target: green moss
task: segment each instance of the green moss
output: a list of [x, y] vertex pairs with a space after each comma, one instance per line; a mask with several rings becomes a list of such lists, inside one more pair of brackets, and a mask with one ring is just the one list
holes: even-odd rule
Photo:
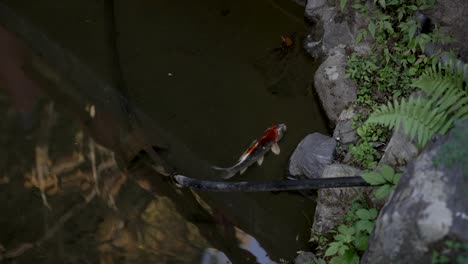
[[464, 175], [468, 175], [468, 164], [467, 160], [468, 154], [468, 148], [465, 146], [468, 146], [468, 122], [460, 122], [456, 128], [452, 130], [453, 141], [452, 140], [442, 146], [436, 157], [433, 160], [433, 164], [436, 166], [442, 166], [451, 169], [456, 165], [460, 166], [462, 170]]

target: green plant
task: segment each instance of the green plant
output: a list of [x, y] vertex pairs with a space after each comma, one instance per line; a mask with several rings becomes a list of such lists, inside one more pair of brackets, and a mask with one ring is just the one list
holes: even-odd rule
[[351, 145], [349, 149], [349, 150], [352, 155], [354, 160], [362, 167], [366, 169], [373, 169], [377, 165], [377, 161], [376, 161], [380, 156], [379, 152], [368, 142], [363, 142], [357, 145]]
[[387, 165], [383, 165], [379, 171], [372, 171], [363, 173], [362, 178], [367, 182], [372, 185], [382, 185], [373, 192], [374, 196], [378, 199], [385, 199], [392, 191], [398, 183], [401, 177], [401, 173], [396, 173], [391, 167]]
[[454, 140], [445, 144], [441, 146], [440, 152], [438, 152], [437, 156], [433, 160], [433, 164], [436, 166], [444, 166], [450, 169], [455, 165], [461, 166], [463, 173], [468, 176], [468, 163], [464, 162], [468, 156], [468, 147], [460, 148], [460, 146], [468, 146], [468, 124], [462, 122], [457, 130], [456, 128], [452, 133]]
[[315, 264], [326, 264], [326, 261], [324, 259], [320, 258], [318, 258], [316, 263], [312, 263]]
[[367, 248], [369, 237], [375, 225], [375, 219], [377, 216], [377, 210], [374, 208], [368, 208], [361, 197], [359, 197], [352, 202], [351, 208], [343, 218], [343, 224], [339, 225], [336, 231], [329, 231], [335, 234], [333, 238], [333, 242], [329, 243], [323, 257], [330, 257], [329, 264], [359, 263], [359, 255]]
[[340, 7], [341, 11], [343, 11], [345, 6], [346, 6], [347, 0], [340, 0]]
[[468, 264], [468, 242], [462, 242], [454, 240], [444, 240], [441, 250], [434, 250], [432, 253], [431, 263], [434, 264], [457, 263], [455, 264]]
[[378, 158], [380, 158], [380, 153], [374, 148], [373, 144], [377, 142], [385, 142], [387, 139], [389, 130], [384, 127], [377, 125], [369, 124], [365, 124], [355, 125], [361, 117], [359, 116], [353, 120], [354, 126], [357, 126], [357, 134], [360, 139], [360, 143], [356, 145], [351, 145], [349, 150], [353, 157], [354, 162], [362, 168], [371, 170], [376, 167]]
[[[371, 7], [367, 1], [356, 0], [352, 6], [356, 10], [368, 21], [366, 28], [361, 29], [356, 38], [356, 42], [369, 39], [374, 41], [370, 52], [364, 55], [352, 54], [348, 60], [346, 77], [351, 79], [356, 83], [357, 91], [356, 107], [362, 115], [360, 119], [364, 121], [368, 118], [368, 113], [374, 112], [380, 104], [390, 101], [398, 100], [409, 95], [418, 88], [410, 85], [429, 67], [439, 62], [437, 56], [428, 57], [423, 51], [428, 42], [446, 42], [451, 40], [436, 30], [432, 33], [423, 33], [418, 23], [414, 20], [414, 16], [417, 11], [429, 8], [435, 3], [431, 0], [373, 0], [377, 8]], [[352, 155], [354, 163], [364, 169], [374, 169], [381, 155], [379, 150], [380, 142], [386, 142], [386, 138], [376, 140], [368, 135], [362, 135], [361, 130], [368, 130], [370, 122], [362, 124], [353, 123], [353, 127], [358, 129], [359, 141], [355, 144], [350, 146], [349, 150]], [[345, 7], [348, 1], [340, 1], [341, 8]], [[389, 132], [385, 130], [385, 136]]]
[[[396, 100], [392, 103], [388, 103], [383, 105], [376, 111], [370, 115], [366, 123], [371, 124], [381, 124], [391, 128], [399, 129], [402, 125], [404, 134], [412, 140], [417, 136], [419, 146], [424, 146], [431, 137], [437, 133], [445, 134], [452, 127], [454, 122], [459, 119], [463, 119], [468, 117], [468, 87], [464, 80], [464, 70], [459, 70], [460, 64], [455, 67], [450, 63], [445, 65], [446, 71], [440, 64], [429, 69], [417, 80], [411, 85], [424, 90], [425, 97], [402, 99], [400, 103]], [[466, 64], [464, 69], [467, 69]]]
[[[348, 69], [347, 76], [355, 81], [358, 86], [358, 94], [357, 103], [364, 106], [373, 107], [377, 98], [405, 95], [411, 94], [412, 90], [409, 85], [414, 77], [423, 72], [427, 65], [438, 62], [437, 56], [427, 57], [423, 51], [428, 42], [441, 43], [446, 43], [452, 40], [440, 32], [437, 26], [432, 33], [420, 33], [420, 25], [414, 20], [414, 16], [417, 11], [426, 9], [433, 6], [434, 0], [374, 0], [374, 4], [378, 3], [378, 8], [370, 8], [368, 3], [364, 1], [356, 1], [352, 7], [357, 10], [368, 22], [367, 27], [359, 32], [356, 37], [356, 43], [370, 37], [375, 41], [371, 52], [366, 56], [359, 56], [353, 53], [348, 61]], [[342, 1], [343, 8], [347, 1]]]

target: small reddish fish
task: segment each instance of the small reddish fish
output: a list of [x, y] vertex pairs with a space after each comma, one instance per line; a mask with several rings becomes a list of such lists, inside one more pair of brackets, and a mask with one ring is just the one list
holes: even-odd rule
[[287, 128], [285, 124], [277, 124], [279, 125], [274, 125], [266, 130], [263, 134], [262, 137], [254, 141], [244, 153], [240, 156], [238, 163], [231, 167], [227, 168], [213, 167], [213, 169], [221, 172], [221, 177], [225, 179], [229, 179], [238, 173], [243, 174], [249, 166], [253, 165], [256, 161], [260, 165], [262, 164], [264, 156], [270, 149], [274, 154], [279, 155], [280, 153], [280, 148], [278, 142], [283, 136]]

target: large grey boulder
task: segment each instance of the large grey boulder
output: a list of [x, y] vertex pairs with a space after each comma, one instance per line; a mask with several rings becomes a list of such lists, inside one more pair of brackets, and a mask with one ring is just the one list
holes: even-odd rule
[[310, 19], [314, 22], [322, 21], [324, 20], [323, 15], [324, 17], [324, 10], [327, 9], [334, 8], [328, 5], [327, 0], [308, 0], [305, 7], [305, 16]]
[[355, 114], [355, 110], [353, 106], [352, 106], [342, 111], [337, 120], [337, 123], [333, 133], [333, 137], [334, 137], [336, 141], [343, 145], [347, 145], [355, 143], [357, 140], [357, 136], [356, 129], [352, 128], [352, 121]]
[[[341, 219], [348, 211], [354, 198], [359, 195], [370, 191], [370, 187], [353, 187], [351, 188], [342, 188], [320, 189], [318, 192], [317, 204], [312, 229], [312, 234], [323, 234], [340, 223]], [[361, 171], [359, 169], [343, 164], [333, 164], [326, 167], [321, 177], [322, 178], [344, 177], [348, 177], [361, 175]]]
[[345, 52], [344, 46], [340, 45], [330, 51], [329, 55], [325, 61], [320, 65], [315, 74], [314, 81], [314, 85], [327, 116], [331, 121], [336, 122], [340, 113], [348, 106], [356, 100], [357, 92], [356, 88], [351, 80], [345, 78], [347, 59]]
[[400, 171], [404, 170], [409, 162], [416, 157], [418, 153], [418, 149], [413, 142], [405, 137], [401, 130], [394, 131], [394, 132], [390, 140], [380, 161], [379, 160], [379, 165], [386, 164]]
[[304, 48], [313, 56], [327, 54], [333, 48], [339, 45], [351, 45], [354, 41], [354, 33], [349, 21], [345, 20], [342, 13], [339, 15], [335, 7], [330, 7], [326, 5], [320, 5], [322, 1], [315, 1], [315, 5], [312, 7], [308, 4], [306, 7], [306, 16], [313, 21], [315, 25], [313, 29], [306, 38]]
[[307, 0], [292, 0], [292, 1], [301, 6], [306, 6], [307, 2]]
[[308, 178], [316, 178], [320, 177], [326, 165], [331, 164], [334, 158], [334, 154], [336, 146], [336, 141], [332, 138], [318, 133], [314, 133], [307, 136], [300, 142], [291, 156], [289, 164], [289, 175], [302, 175]]
[[369, 247], [365, 253], [361, 263], [431, 263], [431, 257], [435, 247], [442, 245], [445, 239], [455, 239], [468, 242], [468, 167], [467, 163], [468, 149], [468, 119], [450, 132], [448, 136], [440, 137], [430, 144], [407, 168], [389, 201], [381, 211], [376, 223], [375, 229], [369, 243]]
[[317, 262], [317, 257], [311, 252], [300, 252], [298, 256], [294, 259], [294, 264], [313, 264]]
[[466, 25], [468, 25], [468, 1], [464, 0], [446, 0], [442, 1], [438, 1], [434, 7], [424, 13], [431, 18], [432, 22], [440, 25], [442, 30], [445, 34], [454, 38], [455, 42], [444, 46], [446, 52], [450, 48], [458, 49], [462, 60], [468, 63], [468, 46], [465, 44], [468, 43], [468, 29]]
[[323, 31], [324, 35], [323, 36], [322, 49], [326, 52], [330, 50], [339, 45], [349, 45], [353, 43], [355, 39], [354, 37], [354, 33], [351, 28], [350, 22], [345, 19], [343, 14], [339, 15], [335, 13], [331, 13], [333, 14], [323, 22]]
[[314, 25], [311, 29], [310, 34], [306, 37], [304, 45], [305, 48], [312, 56], [325, 55], [332, 49], [339, 45], [345, 45], [350, 46], [354, 44], [356, 36], [360, 29], [367, 26], [364, 18], [359, 15], [353, 8], [346, 8], [343, 12], [336, 6], [331, 4], [325, 0], [308, 0], [305, 10], [305, 15]]

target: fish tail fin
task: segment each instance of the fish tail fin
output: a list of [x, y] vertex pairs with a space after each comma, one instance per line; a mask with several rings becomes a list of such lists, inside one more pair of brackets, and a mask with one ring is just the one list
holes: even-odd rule
[[237, 171], [235, 171], [232, 167], [230, 168], [225, 168], [214, 166], [211, 167], [211, 168], [216, 171], [217, 171], [219, 176], [224, 179], [228, 179], [231, 178], [236, 175]]

